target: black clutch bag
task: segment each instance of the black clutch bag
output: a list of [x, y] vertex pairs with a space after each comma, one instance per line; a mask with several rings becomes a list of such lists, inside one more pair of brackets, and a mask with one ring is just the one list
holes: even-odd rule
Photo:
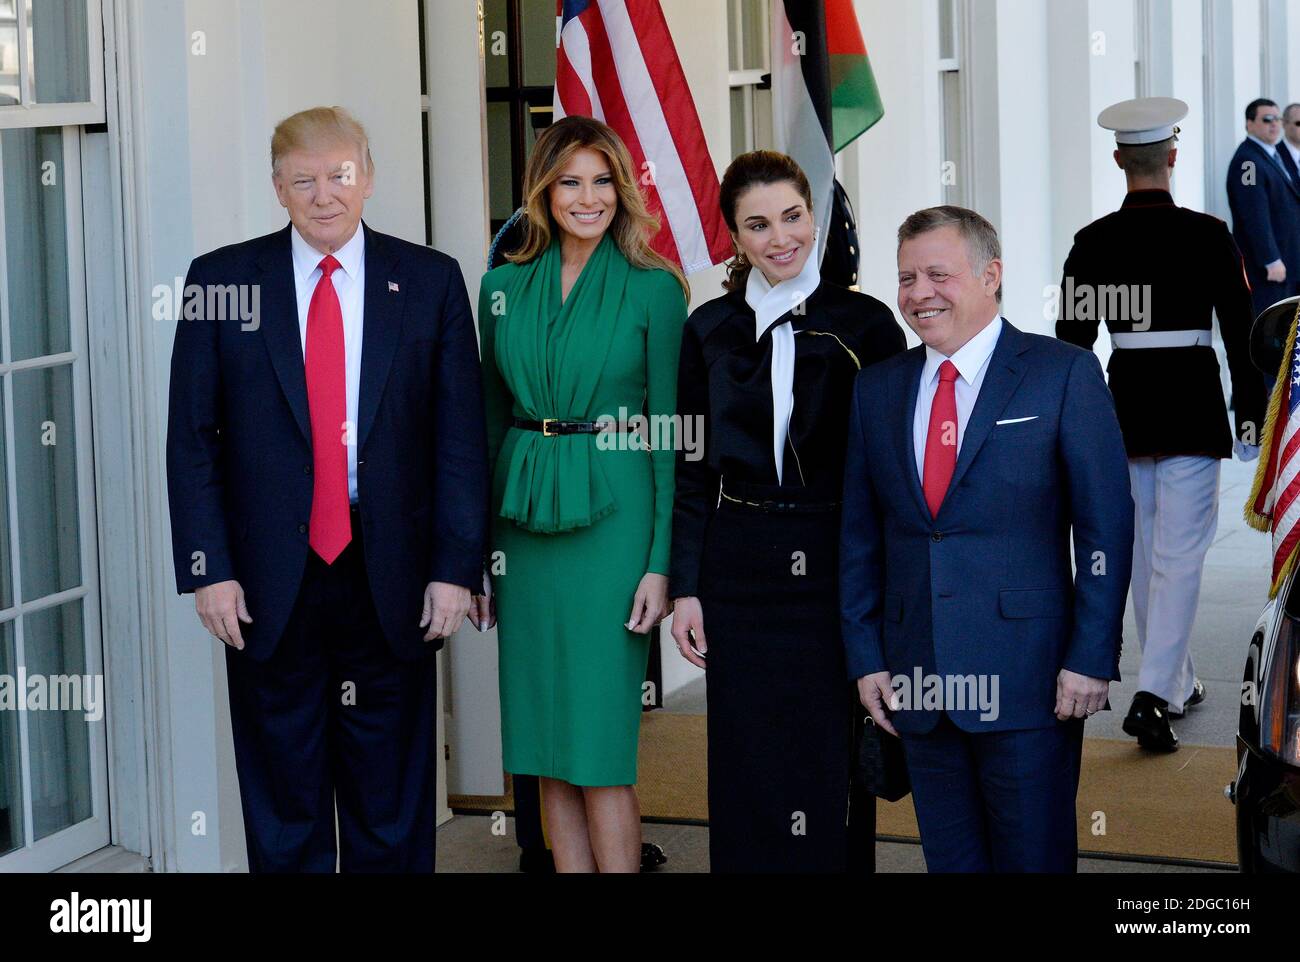
[[867, 792], [881, 799], [892, 802], [898, 801], [911, 792], [901, 739], [878, 727], [869, 716], [863, 713], [863, 719], [859, 727], [853, 774], [854, 783]]

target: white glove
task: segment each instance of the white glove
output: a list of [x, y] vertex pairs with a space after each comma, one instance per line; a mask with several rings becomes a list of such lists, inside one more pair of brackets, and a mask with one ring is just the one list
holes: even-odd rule
[[1244, 462], [1249, 462], [1258, 458], [1260, 451], [1259, 445], [1246, 445], [1239, 439], [1234, 439], [1234, 453], [1238, 459]]

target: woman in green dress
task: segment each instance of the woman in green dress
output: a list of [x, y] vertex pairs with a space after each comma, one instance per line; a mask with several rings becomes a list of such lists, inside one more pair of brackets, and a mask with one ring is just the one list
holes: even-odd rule
[[637, 187], [628, 150], [610, 128], [590, 118], [566, 117], [542, 133], [529, 160], [524, 185], [527, 226], [522, 247], [481, 281], [479, 315], [494, 511], [489, 560], [490, 587], [475, 602], [475, 618], [486, 627], [499, 612], [500, 687], [504, 765], [510, 773], [540, 775], [543, 816], [558, 871], [637, 871], [640, 861], [640, 814], [635, 792], [638, 735], [650, 631], [666, 615], [674, 468], [674, 432], [628, 432], [646, 413], [657, 427], [674, 415], [676, 368], [689, 291], [680, 270], [648, 247], [656, 225]]

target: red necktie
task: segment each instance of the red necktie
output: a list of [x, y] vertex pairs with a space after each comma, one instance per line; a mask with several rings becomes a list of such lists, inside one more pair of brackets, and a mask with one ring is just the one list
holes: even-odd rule
[[305, 354], [305, 368], [313, 448], [313, 496], [309, 527], [309, 545], [328, 564], [332, 564], [351, 540], [347, 468], [345, 347], [341, 306], [330, 276], [340, 264], [331, 254], [320, 261], [322, 275], [312, 295], [308, 312]]
[[932, 517], [936, 517], [948, 489], [954, 471], [957, 455], [958, 423], [954, 384], [959, 373], [951, 361], [944, 361], [939, 370], [939, 381], [931, 409], [924, 457], [923, 478], [923, 492]]

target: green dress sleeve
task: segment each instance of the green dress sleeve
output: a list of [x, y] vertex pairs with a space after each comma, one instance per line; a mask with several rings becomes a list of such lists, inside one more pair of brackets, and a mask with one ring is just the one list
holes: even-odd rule
[[[650, 274], [646, 300], [648, 313], [646, 361], [647, 409], [652, 424], [668, 424], [676, 412], [677, 373], [683, 329], [687, 314], [686, 299], [675, 277], [666, 271], [660, 270]], [[665, 575], [669, 574], [676, 451], [679, 441], [676, 431], [657, 432], [660, 443], [672, 439], [672, 444], [661, 443], [651, 452], [654, 493], [653, 534], [647, 572]]]
[[513, 409], [514, 400], [500, 374], [495, 358], [494, 335], [497, 316], [493, 311], [500, 289], [493, 282], [494, 271], [485, 275], [481, 282], [478, 307], [478, 319], [480, 335], [480, 350], [484, 397], [489, 471], [495, 472], [497, 460]]

